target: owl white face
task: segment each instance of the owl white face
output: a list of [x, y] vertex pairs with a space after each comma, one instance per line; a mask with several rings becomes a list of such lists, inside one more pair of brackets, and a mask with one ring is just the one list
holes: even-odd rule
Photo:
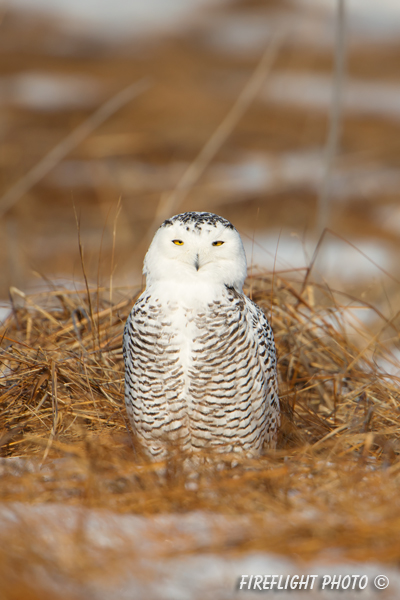
[[235, 228], [226, 220], [210, 213], [183, 213], [165, 221], [156, 233], [150, 246], [145, 259], [143, 271], [147, 278], [148, 285], [159, 281], [191, 284], [202, 283], [232, 286], [240, 292], [247, 272], [246, 257], [241, 239]]

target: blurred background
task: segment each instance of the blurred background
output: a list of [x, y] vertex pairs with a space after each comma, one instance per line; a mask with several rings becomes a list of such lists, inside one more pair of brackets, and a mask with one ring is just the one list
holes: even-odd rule
[[[8, 0], [0, 5], [0, 295], [3, 319], [8, 309], [9, 287], [14, 286], [27, 293], [54, 284], [73, 288], [82, 284], [82, 271], [78, 240], [78, 221], [86, 271], [91, 284], [109, 286], [112, 273], [114, 285], [127, 286], [127, 294], [141, 284], [141, 266], [149, 240], [164, 216], [188, 210], [214, 211], [232, 221], [244, 238], [249, 265], [303, 278], [324, 227], [329, 228], [320, 245], [312, 273], [333, 288], [370, 302], [388, 319], [395, 319], [400, 306], [400, 262], [400, 3], [396, 0], [213, 0], [85, 0]], [[265, 51], [269, 62], [262, 73], [260, 88], [236, 122], [232, 122], [212, 154], [181, 194], [170, 196], [231, 110], [238, 103]], [[359, 319], [373, 328], [376, 315], [358, 307], [349, 299]]]

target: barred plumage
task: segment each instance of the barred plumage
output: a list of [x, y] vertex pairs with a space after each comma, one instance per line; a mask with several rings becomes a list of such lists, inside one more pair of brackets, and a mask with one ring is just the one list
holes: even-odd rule
[[124, 333], [125, 383], [125, 401], [132, 426], [144, 449], [152, 456], [163, 456], [172, 441], [188, 452], [205, 449], [227, 452], [244, 452], [249, 455], [259, 455], [264, 445], [275, 448], [279, 414], [276, 373], [276, 356], [272, 331], [261, 309], [242, 293], [242, 287], [246, 272], [245, 255], [239, 234], [230, 222], [209, 213], [184, 213], [165, 221], [156, 234], [146, 256], [144, 268], [147, 278], [147, 287], [134, 306], [126, 324]]

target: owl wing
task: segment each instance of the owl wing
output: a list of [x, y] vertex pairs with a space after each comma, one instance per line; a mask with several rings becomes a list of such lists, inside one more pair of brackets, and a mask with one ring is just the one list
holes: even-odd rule
[[265, 392], [266, 396], [269, 425], [267, 428], [266, 440], [272, 448], [276, 442], [277, 430], [280, 424], [280, 407], [278, 393], [277, 370], [276, 368], [277, 364], [276, 349], [272, 329], [262, 309], [249, 298], [245, 297], [247, 307], [251, 317], [251, 322], [255, 338], [258, 348], [258, 354], [265, 380]]
[[125, 364], [125, 401], [128, 414], [135, 431], [135, 424], [140, 422], [142, 411], [142, 395], [148, 393], [152, 371], [155, 367], [154, 360], [154, 339], [157, 333], [155, 330], [157, 321], [154, 317], [154, 311], [150, 307], [150, 296], [144, 292], [135, 303], [125, 325], [123, 337], [123, 353]]

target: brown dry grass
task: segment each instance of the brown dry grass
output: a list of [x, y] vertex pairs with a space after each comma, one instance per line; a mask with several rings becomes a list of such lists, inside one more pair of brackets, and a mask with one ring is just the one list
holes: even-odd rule
[[[1, 449], [3, 457], [22, 457], [25, 461], [2, 460], [1, 502], [58, 503], [143, 515], [201, 510], [236, 516], [247, 515], [254, 524], [247, 536], [239, 536], [231, 551], [264, 550], [309, 559], [334, 549], [347, 558], [363, 560], [376, 559], [394, 564], [400, 560], [398, 504], [399, 464], [399, 382], [380, 374], [375, 362], [377, 354], [384, 352], [377, 336], [357, 345], [341, 325], [330, 294], [331, 307], [327, 309], [326, 292], [313, 282], [303, 286], [276, 273], [274, 279], [260, 276], [250, 281], [253, 298], [271, 315], [279, 357], [283, 419], [278, 449], [257, 460], [240, 460], [236, 466], [222, 469], [210, 460], [200, 467], [196, 486], [188, 486], [188, 476], [178, 455], [171, 455], [164, 466], [147, 463], [129, 432], [123, 404], [123, 363], [121, 347], [123, 325], [134, 299], [131, 295], [110, 304], [108, 290], [68, 292], [63, 289], [22, 299], [14, 289], [14, 312], [2, 330], [1, 360], [4, 372], [0, 381], [1, 403]], [[16, 572], [2, 556], [0, 562], [8, 572]], [[210, 548], [222, 552], [223, 542]]]

